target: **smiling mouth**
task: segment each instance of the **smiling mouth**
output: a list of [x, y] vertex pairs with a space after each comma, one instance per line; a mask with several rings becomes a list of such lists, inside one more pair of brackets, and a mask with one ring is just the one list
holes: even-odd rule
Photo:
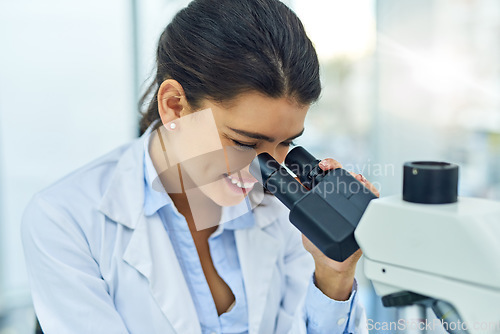
[[255, 180], [244, 178], [240, 178], [236, 175], [230, 175], [224, 172], [223, 176], [227, 178], [232, 184], [240, 188], [245, 189], [252, 189], [254, 185], [257, 181], [254, 179]]

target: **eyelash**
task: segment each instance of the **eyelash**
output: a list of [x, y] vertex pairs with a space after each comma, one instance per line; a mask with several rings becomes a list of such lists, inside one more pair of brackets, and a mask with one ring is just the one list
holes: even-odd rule
[[[235, 144], [241, 148], [246, 150], [255, 149], [257, 146], [257, 144], [245, 144], [233, 139], [231, 139]], [[287, 147], [296, 146], [296, 143], [292, 141], [293, 142], [285, 143], [281, 143], [281, 145], [283, 145]]]

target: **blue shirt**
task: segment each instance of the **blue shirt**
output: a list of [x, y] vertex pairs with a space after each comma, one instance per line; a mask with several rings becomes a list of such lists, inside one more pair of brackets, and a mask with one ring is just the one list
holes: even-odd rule
[[[191, 294], [200, 322], [203, 333], [248, 333], [248, 310], [243, 280], [235, 243], [234, 230], [252, 227], [254, 223], [252, 212], [246, 212], [248, 197], [242, 203], [230, 208], [223, 207], [221, 220], [216, 230], [208, 239], [211, 257], [215, 268], [220, 276], [230, 288], [235, 297], [235, 302], [230, 310], [218, 316], [214, 301], [203, 271], [193, 239], [185, 219], [177, 210], [171, 199], [165, 191], [159, 191], [153, 186], [153, 182], [159, 177], [152, 162], [148, 148], [149, 138], [145, 142], [144, 165], [145, 194], [144, 207], [144, 212], [146, 216], [158, 213], [169, 235]], [[349, 324], [349, 319], [352, 309], [357, 286], [355, 281], [350, 298], [346, 301], [336, 301], [327, 297], [316, 287], [311, 278], [306, 298], [304, 312], [309, 333], [353, 332], [354, 324]], [[338, 318], [333, 315], [346, 314], [347, 316]], [[243, 213], [236, 215], [234, 211]]]

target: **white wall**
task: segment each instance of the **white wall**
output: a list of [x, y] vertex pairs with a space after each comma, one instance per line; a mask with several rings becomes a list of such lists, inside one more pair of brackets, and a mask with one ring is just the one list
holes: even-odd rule
[[188, 5], [191, 0], [135, 0], [138, 2], [137, 7], [138, 55], [137, 53], [139, 83], [141, 88], [146, 88], [154, 76], [154, 71], [156, 51], [159, 37], [167, 25], [178, 11]]
[[133, 138], [136, 133], [136, 115], [133, 76], [133, 58], [131, 32], [131, 2], [114, 0], [61, 1], [54, 0], [40, 1], [19, 0], [0, 2], [0, 208], [0, 299], [11, 307], [18, 303], [30, 302], [19, 232], [19, 226], [23, 210], [33, 194], [78, 167]]

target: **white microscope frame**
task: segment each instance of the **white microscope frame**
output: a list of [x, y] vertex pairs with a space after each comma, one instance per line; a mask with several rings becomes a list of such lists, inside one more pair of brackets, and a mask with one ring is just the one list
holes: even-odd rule
[[364, 255], [364, 268], [366, 276], [372, 281], [376, 292], [380, 297], [402, 291], [409, 291], [448, 302], [456, 308], [470, 334], [500, 334], [500, 203], [484, 199], [459, 197], [457, 203], [447, 204], [420, 204], [403, 201], [401, 194], [372, 200], [364, 214], [355, 232], [355, 237]]

